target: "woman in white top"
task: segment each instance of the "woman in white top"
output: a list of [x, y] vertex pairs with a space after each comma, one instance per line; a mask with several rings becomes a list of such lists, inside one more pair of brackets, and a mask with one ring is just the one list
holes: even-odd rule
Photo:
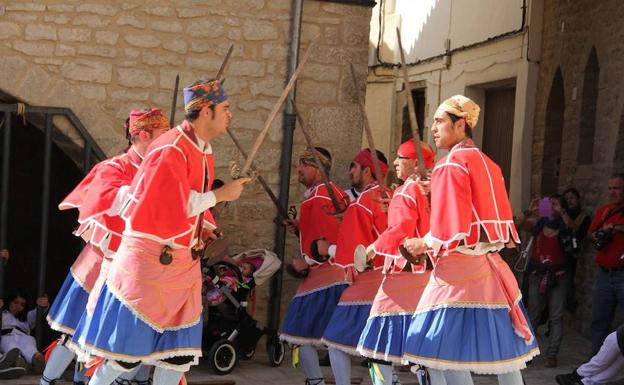
[[[44, 364], [43, 356], [37, 349], [35, 338], [30, 335], [30, 331], [35, 327], [36, 319], [36, 308], [26, 313], [26, 299], [24, 295], [20, 293], [15, 293], [9, 298], [7, 307], [2, 313], [2, 335], [0, 341], [0, 352], [7, 352], [14, 348], [18, 348], [26, 362], [32, 366], [34, 372], [42, 371]], [[37, 299], [37, 305], [44, 308], [46, 312], [49, 305], [47, 297], [41, 297]]]

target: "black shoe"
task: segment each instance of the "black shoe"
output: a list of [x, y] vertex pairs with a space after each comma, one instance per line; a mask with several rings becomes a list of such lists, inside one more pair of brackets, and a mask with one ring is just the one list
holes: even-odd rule
[[0, 370], [3, 370], [11, 367], [14, 365], [17, 358], [20, 354], [20, 350], [17, 348], [13, 348], [6, 353], [1, 357], [0, 358]]
[[581, 382], [582, 377], [575, 371], [574, 372], [567, 374], [561, 374], [556, 376], [555, 378], [556, 382], [560, 385], [583, 385], [582, 380]]
[[26, 374], [26, 369], [21, 367], [11, 367], [0, 370], [0, 379], [4, 380], [5, 379], [15, 379], [21, 377]]

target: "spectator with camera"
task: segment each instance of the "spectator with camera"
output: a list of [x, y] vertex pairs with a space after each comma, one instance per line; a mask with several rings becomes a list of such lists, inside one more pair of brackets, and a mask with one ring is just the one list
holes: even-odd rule
[[[546, 367], [557, 367], [557, 357], [563, 337], [563, 315], [568, 291], [570, 286], [568, 282], [570, 278], [569, 269], [570, 265], [569, 260], [573, 258], [576, 250], [573, 229], [565, 224], [563, 217], [563, 211], [559, 196], [541, 198], [537, 204], [537, 215], [533, 216], [534, 220], [525, 221], [525, 225], [531, 225], [525, 230], [530, 230], [533, 238], [526, 278], [528, 282], [528, 312], [534, 329], [537, 330], [543, 313], [548, 305], [548, 319], [550, 327], [550, 338], [549, 345], [546, 351], [547, 356]], [[535, 203], [532, 208], [535, 212]]]
[[591, 329], [592, 333], [592, 356], [597, 353], [608, 334], [612, 332], [612, 324], [617, 304], [624, 308], [624, 174], [617, 174], [608, 179], [608, 185], [609, 203], [597, 208], [594, 218], [589, 229], [590, 237], [597, 251], [595, 260], [598, 267], [594, 285]]
[[[562, 203], [563, 205], [562, 218], [568, 227], [572, 228], [574, 237], [573, 240], [576, 248], [580, 248], [580, 244], [586, 237], [591, 221], [590, 215], [583, 210], [581, 204], [581, 198], [580, 194], [576, 188], [572, 187], [566, 189], [562, 195], [563, 198]], [[569, 284], [568, 295], [566, 303], [566, 308], [570, 313], [574, 313], [578, 307], [578, 302], [576, 296], [576, 288], [574, 283], [575, 279], [577, 264], [577, 260], [578, 252], [569, 259]]]

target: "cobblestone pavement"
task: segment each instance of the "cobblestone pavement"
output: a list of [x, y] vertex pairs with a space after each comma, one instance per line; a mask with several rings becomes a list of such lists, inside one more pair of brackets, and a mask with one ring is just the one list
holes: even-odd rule
[[[221, 376], [213, 376], [205, 363], [193, 368], [188, 376], [188, 385], [253, 385], [257, 384], [278, 385], [296, 384], [302, 385], [304, 381], [301, 370], [292, 368], [289, 356], [280, 367], [268, 367], [266, 356], [259, 354], [250, 361], [241, 361], [231, 375]], [[553, 377], [557, 374], [570, 372], [580, 364], [586, 360], [590, 352], [590, 341], [571, 330], [566, 330], [563, 343], [559, 357], [559, 366], [555, 368], [544, 368], [545, 358], [539, 355], [523, 374], [526, 385], [549, 385], [556, 384]], [[353, 373], [354, 383], [365, 385], [371, 385], [367, 369], [359, 366], [359, 360], [353, 359]], [[34, 385], [39, 383], [39, 376], [29, 375], [16, 380], [8, 380], [2, 381], [3, 384], [12, 385]], [[474, 376], [474, 385], [497, 385], [496, 376]], [[416, 385], [417, 381], [410, 372], [399, 372], [403, 385]], [[324, 366], [323, 371], [327, 379], [331, 379], [331, 369]], [[544, 352], [547, 341], [540, 335], [540, 346]], [[611, 385], [624, 385], [624, 380], [619, 380]], [[61, 382], [56, 385], [62, 385], [70, 383]]]

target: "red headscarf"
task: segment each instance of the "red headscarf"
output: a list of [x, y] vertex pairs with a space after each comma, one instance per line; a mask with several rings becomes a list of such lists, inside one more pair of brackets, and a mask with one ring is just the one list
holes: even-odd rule
[[161, 109], [154, 108], [148, 111], [142, 110], [132, 110], [130, 113], [128, 125], [128, 132], [130, 137], [136, 136], [141, 131], [151, 132], [154, 130], [161, 128], [170, 128], [169, 123]]
[[[397, 152], [399, 156], [407, 157], [413, 160], [417, 160], [416, 146], [413, 137], [400, 145]], [[427, 169], [432, 169], [435, 163], [435, 154], [431, 148], [425, 143], [421, 141], [421, 147], [426, 170]]]
[[[373, 157], [371, 152], [369, 148], [361, 150], [354, 158], [353, 161], [359, 163], [363, 168], [368, 166], [373, 173], [374, 171], [374, 162]], [[379, 163], [380, 169], [382, 176], [386, 176], [388, 169], [388, 165], [381, 159], [379, 159]]]

